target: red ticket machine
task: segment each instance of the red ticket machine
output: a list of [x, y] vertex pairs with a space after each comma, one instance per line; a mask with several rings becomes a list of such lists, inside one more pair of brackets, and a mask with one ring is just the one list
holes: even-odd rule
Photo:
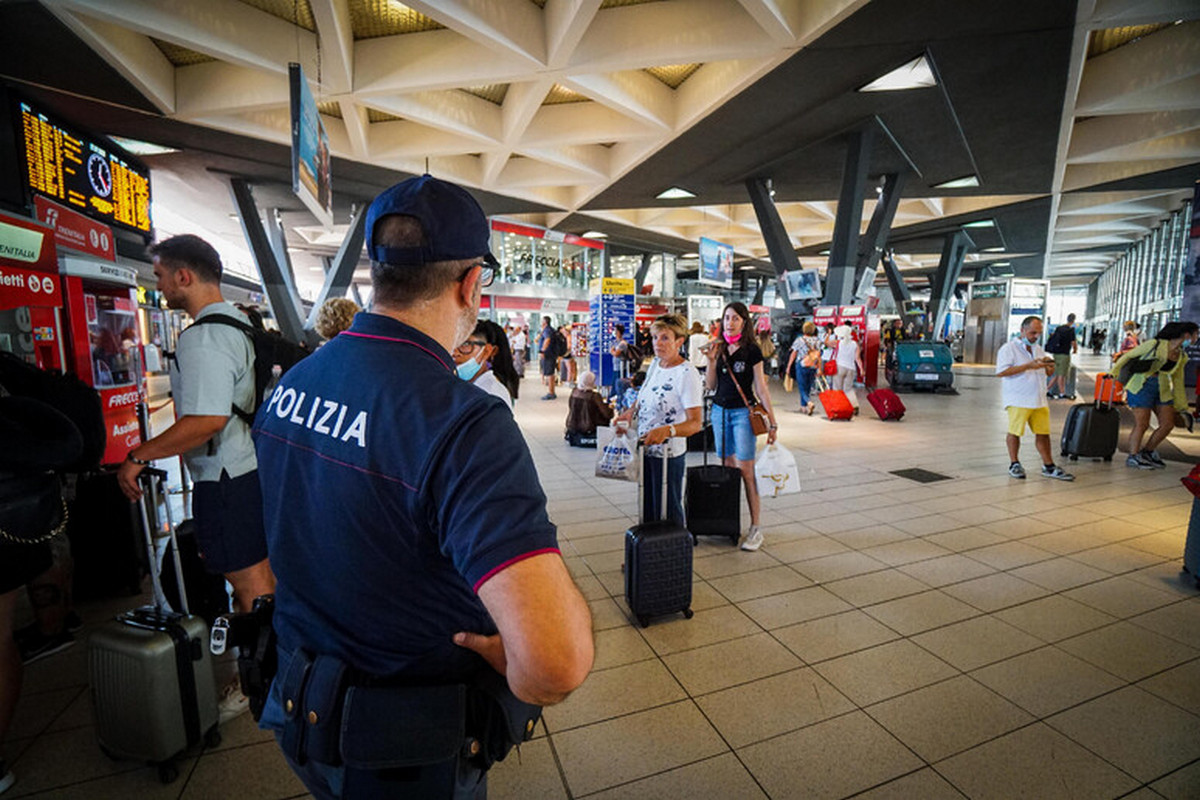
[[837, 326], [843, 324], [850, 326], [861, 349], [864, 372], [858, 376], [866, 387], [876, 387], [878, 380], [878, 365], [880, 342], [880, 320], [878, 315], [869, 313], [869, 308], [863, 304], [853, 306], [818, 306], [814, 311], [814, 323], [821, 329], [829, 322]]
[[58, 274], [57, 251], [52, 231], [44, 226], [27, 219], [0, 214], [0, 350], [7, 351], [40, 368], [50, 370], [63, 370], [65, 357], [60, 310], [63, 303], [61, 280]]
[[68, 353], [72, 368], [77, 376], [97, 389], [101, 398], [107, 432], [107, 442], [102, 464], [118, 464], [125, 459], [129, 451], [141, 442], [136, 407], [144, 392], [144, 372], [141, 360], [141, 342], [137, 315], [136, 274], [133, 270], [94, 258], [67, 255], [60, 259], [70, 346]]

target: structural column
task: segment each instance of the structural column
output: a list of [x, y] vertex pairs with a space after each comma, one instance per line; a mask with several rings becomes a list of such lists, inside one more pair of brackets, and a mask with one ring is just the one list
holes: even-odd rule
[[848, 134], [847, 154], [826, 275], [825, 292], [823, 302], [827, 305], [844, 305], [850, 303], [855, 289], [855, 278], [863, 200], [869, 168], [869, 158], [874, 141], [875, 127], [871, 124]]
[[959, 229], [946, 236], [943, 249], [937, 270], [931, 281], [931, 294], [928, 312], [929, 325], [928, 332], [931, 338], [935, 337], [941, 328], [949, 309], [950, 299], [953, 297], [967, 249], [972, 243], [966, 232]]
[[298, 296], [289, 270], [285, 270], [278, 260], [268, 236], [266, 224], [278, 225], [273, 216], [269, 223], [261, 221], [249, 182], [241, 178], [232, 178], [230, 184], [233, 201], [237, 209], [244, 234], [257, 267], [272, 314], [276, 321], [284, 338], [297, 344], [307, 339], [298, 305]]

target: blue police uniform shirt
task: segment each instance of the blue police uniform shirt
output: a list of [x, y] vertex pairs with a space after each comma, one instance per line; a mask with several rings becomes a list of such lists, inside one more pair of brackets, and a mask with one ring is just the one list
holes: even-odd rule
[[[299, 648], [336, 657], [370, 675], [444, 683], [465, 680], [484, 663], [477, 655], [453, 644], [452, 635], [460, 630], [491, 634], [498, 629], [475, 592], [491, 575], [528, 556], [558, 551], [556, 535], [527, 445], [504, 402], [457, 377], [452, 359], [442, 346], [416, 329], [383, 315], [358, 313], [351, 328], [287, 371], [259, 412], [254, 429], [270, 558], [277, 580], [275, 622], [282, 656]], [[263, 724], [278, 720], [277, 695], [272, 697]]]

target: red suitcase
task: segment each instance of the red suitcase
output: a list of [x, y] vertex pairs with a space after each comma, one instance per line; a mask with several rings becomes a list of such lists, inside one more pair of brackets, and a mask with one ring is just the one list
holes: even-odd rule
[[867, 395], [868, 401], [877, 413], [881, 420], [900, 420], [905, 413], [906, 409], [903, 403], [893, 390], [885, 388], [870, 391]]
[[854, 409], [844, 392], [830, 389], [819, 393], [818, 397], [827, 416], [831, 420], [844, 419], [848, 420], [852, 418]]
[[1096, 375], [1095, 384], [1094, 400], [1098, 402], [1105, 402], [1112, 405], [1125, 403], [1124, 386], [1110, 373], [1101, 373]]

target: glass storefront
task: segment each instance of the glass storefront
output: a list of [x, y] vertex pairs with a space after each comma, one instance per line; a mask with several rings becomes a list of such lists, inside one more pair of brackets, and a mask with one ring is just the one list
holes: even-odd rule
[[491, 250], [502, 266], [495, 282], [499, 284], [523, 284], [586, 291], [591, 279], [603, 275], [604, 249], [603, 243], [563, 234], [545, 229], [493, 220]]

